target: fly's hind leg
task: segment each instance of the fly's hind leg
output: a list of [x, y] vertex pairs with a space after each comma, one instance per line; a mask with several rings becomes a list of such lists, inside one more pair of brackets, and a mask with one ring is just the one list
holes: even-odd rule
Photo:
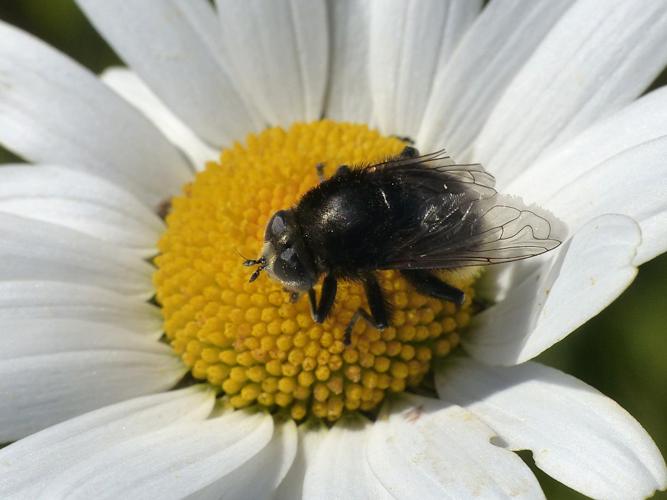
[[427, 270], [400, 270], [404, 278], [415, 287], [416, 291], [422, 294], [441, 299], [453, 302], [458, 305], [462, 304], [465, 298], [464, 292], [444, 282]]
[[345, 346], [350, 345], [352, 331], [358, 320], [363, 318], [369, 325], [381, 331], [389, 325], [389, 311], [380, 286], [375, 275], [370, 274], [364, 278], [363, 282], [370, 310], [370, 314], [362, 308], [359, 308], [352, 317], [345, 330], [344, 341]]

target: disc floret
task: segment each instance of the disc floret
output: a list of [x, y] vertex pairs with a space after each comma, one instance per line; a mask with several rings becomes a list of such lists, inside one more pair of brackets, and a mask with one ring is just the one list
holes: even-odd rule
[[335, 421], [346, 412], [374, 410], [390, 392], [401, 392], [422, 382], [435, 358], [446, 356], [458, 343], [460, 329], [468, 325], [475, 272], [449, 272], [442, 277], [467, 294], [462, 307], [417, 294], [395, 271], [378, 272], [380, 283], [393, 310], [391, 326], [381, 332], [360, 321], [355, 327], [349, 347], [344, 344], [344, 329], [359, 306], [367, 307], [362, 286], [352, 283], [341, 283], [335, 308], [324, 324], [317, 324], [311, 318], [306, 298], [292, 302], [289, 294], [262, 273], [252, 284], [242, 255], [255, 257], [261, 248], [266, 222], [275, 211], [292, 205], [318, 181], [316, 165], [323, 163], [325, 175], [329, 175], [340, 165], [367, 165], [400, 154], [405, 144], [397, 138], [383, 136], [365, 126], [325, 121], [294, 125], [288, 130], [271, 128], [223, 151], [219, 162], [208, 164], [172, 203], [166, 231], [160, 241], [154, 281], [163, 315], [166, 338], [196, 379], [204, 380], [228, 396], [231, 405], [238, 408], [254, 405], [285, 412], [298, 421], [310, 415]]

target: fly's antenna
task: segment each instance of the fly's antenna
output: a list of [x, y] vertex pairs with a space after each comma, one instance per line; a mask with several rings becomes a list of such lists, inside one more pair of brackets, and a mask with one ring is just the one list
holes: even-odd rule
[[252, 260], [253, 259], [249, 259], [242, 254], [238, 249], [235, 249], [235, 251], [243, 260], [244, 258], [244, 265], [253, 265], [251, 264], [246, 264], [245, 262], [248, 262]]
[[257, 265], [258, 267], [252, 274], [249, 280], [250, 284], [257, 279], [262, 271], [267, 265], [266, 259], [263, 256], [258, 259], [246, 259], [243, 263], [244, 266], [248, 267]]

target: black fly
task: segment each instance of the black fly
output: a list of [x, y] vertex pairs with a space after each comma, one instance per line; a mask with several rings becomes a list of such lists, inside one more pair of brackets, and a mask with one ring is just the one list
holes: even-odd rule
[[[464, 299], [463, 292], [440, 280], [431, 270], [504, 263], [536, 256], [557, 247], [564, 235], [557, 220], [540, 209], [526, 207], [519, 199], [498, 194], [494, 188], [495, 179], [480, 164], [457, 165], [442, 151], [421, 156], [413, 147], [406, 147], [402, 154], [379, 164], [358, 168], [340, 166], [331, 178], [324, 180], [321, 165], [317, 166], [322, 182], [303, 196], [295, 207], [277, 212], [268, 221], [261, 258], [246, 261], [245, 266], [258, 265], [250, 280], [255, 280], [262, 269], [293, 293], [308, 292], [313, 319], [320, 324], [326, 319], [334, 303], [339, 279], [359, 281], [364, 285], [370, 311], [360, 308], [354, 315], [345, 331], [345, 343], [349, 344], [353, 326], [361, 317], [380, 330], [390, 325], [390, 314], [374, 271], [396, 269], [419, 293], [461, 304]], [[319, 304], [313, 287], [323, 274], [324, 278]]]

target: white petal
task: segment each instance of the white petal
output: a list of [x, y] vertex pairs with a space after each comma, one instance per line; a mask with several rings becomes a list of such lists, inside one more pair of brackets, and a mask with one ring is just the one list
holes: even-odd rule
[[642, 236], [636, 222], [622, 215], [605, 215], [593, 220], [580, 229], [560, 250], [558, 256], [540, 266], [513, 286], [503, 301], [477, 315], [469, 335], [464, 336], [463, 341], [466, 351], [476, 358], [490, 364], [510, 365], [520, 363], [536, 356], [568, 335], [578, 327], [600, 312], [620, 295], [636, 276], [637, 270], [633, 263]]
[[638, 96], [664, 67], [667, 57], [667, 3], [650, 0], [581, 0], [571, 8], [549, 34], [510, 85], [495, 108], [475, 144], [474, 161], [480, 161], [496, 175], [500, 185], [506, 185], [546, 148], [567, 140], [597, 120], [624, 106]]
[[638, 250], [634, 262], [635, 265], [639, 265], [650, 260], [660, 254], [664, 253], [667, 249], [667, 232], [665, 229], [667, 226], [667, 213], [663, 208], [662, 211], [654, 214], [650, 217], [642, 220], [641, 225], [642, 232], [647, 235], [642, 240], [642, 244]]
[[370, 124], [372, 120], [372, 99], [368, 75], [368, 63], [370, 16], [369, 0], [339, 0], [328, 3], [332, 41], [330, 77], [325, 116], [336, 120]]
[[175, 0], [157, 0], [138, 2], [128, 2], [120, 0], [78, 0], [77, 2], [93, 24], [124, 60], [176, 115], [192, 128], [198, 135], [216, 146], [220, 146], [242, 138], [249, 132], [257, 128], [248, 109], [224, 68], [219, 63], [215, 53], [216, 43], [207, 39], [219, 35], [208, 22], [216, 15], [205, 0], [190, 0], [186, 2]]
[[108, 448], [100, 450], [84, 462], [80, 462], [61, 475], [58, 481], [49, 486], [49, 495], [53, 498], [113, 499], [140, 493], [141, 498], [180, 499], [199, 491], [216, 481], [227, 480], [217, 496], [222, 496], [226, 488], [239, 488], [238, 481], [247, 481], [247, 476], [238, 477], [236, 471], [263, 449], [270, 442], [273, 429], [273, 421], [270, 415], [259, 413], [252, 415], [245, 412], [234, 412], [226, 415], [201, 422], [182, 422], [152, 433], [142, 435]]
[[130, 298], [112, 291], [93, 287], [64, 283], [41, 281], [1, 281], [0, 286], [0, 325], [11, 321], [28, 319], [51, 321], [61, 319], [81, 320], [93, 323], [108, 323], [122, 329], [154, 337], [160, 335], [162, 328], [162, 318], [158, 308], [140, 300]]
[[203, 420], [209, 414], [214, 402], [214, 393], [203, 386], [196, 386], [191, 388], [132, 399], [85, 414], [38, 432], [0, 450], [0, 489], [5, 497], [20, 498], [38, 498], [61, 473], [76, 463], [87, 460], [92, 454], [140, 435], [149, 433], [179, 421]]
[[531, 2], [520, 0], [491, 1], [466, 32], [448, 63], [438, 71], [417, 140], [418, 147], [423, 151], [434, 151], [446, 147], [459, 162], [465, 159], [463, 154], [480, 131], [496, 103], [511, 81], [555, 23], [572, 4], [573, 0], [558, 0]]
[[110, 289], [124, 294], [147, 297], [153, 294], [151, 278], [154, 268], [131, 251], [117, 247], [68, 228], [40, 221], [0, 213], [0, 280], [30, 280], [61, 281]]
[[371, 428], [367, 452], [367, 458], [374, 473], [384, 486], [394, 497], [399, 499], [428, 498], [543, 498], [538, 482], [529, 469], [517, 455], [491, 443], [496, 434], [467, 410], [447, 402], [415, 396], [404, 396], [393, 404], [390, 410], [384, 412]]
[[340, 421], [327, 432], [313, 457], [308, 461], [303, 490], [303, 497], [317, 499], [388, 499], [395, 498], [382, 485], [372, 471], [366, 457], [366, 449], [372, 423], [360, 418]]
[[222, 35], [225, 53], [230, 59], [230, 65], [240, 85], [270, 125], [288, 125], [295, 121], [309, 121], [319, 119], [323, 112], [328, 63], [328, 34], [326, 5], [323, 0], [247, 0], [241, 3], [234, 0], [217, 0], [218, 11], [222, 25]]
[[26, 357], [61, 353], [106, 350], [130, 350], [138, 352], [163, 353], [165, 345], [157, 342], [157, 340], [146, 336], [141, 336], [130, 330], [126, 330], [113, 324], [103, 324], [73, 319], [43, 319], [29, 318], [20, 320], [6, 321], [0, 321], [2, 332], [3, 348], [0, 352], [0, 361], [4, 361]]
[[267, 499], [272, 498], [278, 484], [282, 481], [293, 462], [296, 453], [298, 437], [296, 426], [293, 421], [289, 420], [275, 425], [274, 432], [270, 442], [258, 453], [234, 471], [234, 482], [230, 481], [228, 477], [223, 477], [195, 494], [188, 496], [188, 500], [220, 500], [222, 492], [225, 500]]
[[380, 129], [383, 133], [414, 137], [418, 133], [424, 111], [432, 89], [435, 76], [449, 59], [460, 38], [475, 17], [483, 2], [476, 0], [378, 0], [371, 3], [370, 53], [369, 59], [370, 82], [375, 114]]
[[186, 367], [172, 354], [167, 346], [135, 335], [118, 336], [118, 343], [123, 342], [120, 347], [90, 347], [83, 349], [67, 346], [62, 351], [49, 354], [24, 354], [17, 358], [0, 361], [0, 443], [12, 441], [57, 423], [97, 408], [133, 397], [165, 390], [173, 386], [185, 373]]
[[577, 179], [554, 194], [550, 200], [542, 202], [545, 207], [551, 210], [575, 229], [587, 221], [603, 213], [618, 213], [628, 215], [638, 222], [642, 231], [642, 243], [635, 261], [638, 265], [666, 251], [667, 247], [667, 160], [667, 134], [657, 139], [639, 145], [615, 155], [584, 173]]
[[[279, 485], [284, 479], [291, 468], [296, 455], [299, 438], [297, 428], [292, 420], [289, 420], [275, 425], [273, 438], [267, 449], [270, 453], [263, 453], [264, 460], [261, 464], [268, 463], [275, 467], [273, 475], [266, 474], [271, 479], [270, 484], [273, 493]], [[267, 464], [266, 469], [271, 468]]]
[[657, 489], [667, 488], [667, 469], [659, 451], [641, 425], [616, 403], [593, 388], [574, 378], [551, 368], [534, 363], [508, 368], [489, 367], [464, 358], [457, 358], [435, 377], [439, 394], [446, 399], [466, 407], [481, 418], [496, 431], [509, 448], [516, 450], [528, 449], [532, 451], [537, 466], [559, 481], [590, 497], [627, 499], [648, 497]]
[[291, 467], [280, 484], [274, 496], [274, 500], [292, 500], [302, 498], [303, 494], [303, 489], [306, 473], [319, 449], [320, 445], [326, 436], [328, 431], [324, 425], [313, 422], [307, 422], [299, 426], [298, 431], [298, 444], [295, 456]]
[[119, 67], [113, 67], [104, 71], [101, 76], [102, 81], [142, 112], [168, 139], [182, 150], [197, 170], [202, 170], [208, 161], [216, 161], [220, 153], [206, 144], [169, 109], [159, 99], [145, 83], [132, 71]]
[[87, 171], [120, 185], [151, 206], [156, 206], [169, 195], [175, 193], [190, 177], [189, 167], [176, 148], [165, 139], [149, 121], [99, 81], [94, 75], [34, 37], [4, 23], [0, 23], [0, 133], [0, 141], [9, 149], [31, 161], [62, 164], [74, 169]]
[[152, 212], [127, 191], [101, 178], [57, 166], [41, 166], [34, 168], [11, 164], [0, 169], [0, 211], [65, 226], [120, 246], [134, 248], [148, 255], [156, 253], [157, 241], [165, 226], [157, 215]]
[[[600, 121], [557, 148], [540, 156], [529, 168], [508, 185], [507, 191], [520, 195], [528, 202], [540, 203], [547, 200], [563, 188], [577, 189], [576, 183], [579, 178], [603, 162], [625, 151], [667, 135], [667, 87], [662, 87], [645, 95], [619, 111]], [[613, 183], [609, 178], [608, 183]]]

